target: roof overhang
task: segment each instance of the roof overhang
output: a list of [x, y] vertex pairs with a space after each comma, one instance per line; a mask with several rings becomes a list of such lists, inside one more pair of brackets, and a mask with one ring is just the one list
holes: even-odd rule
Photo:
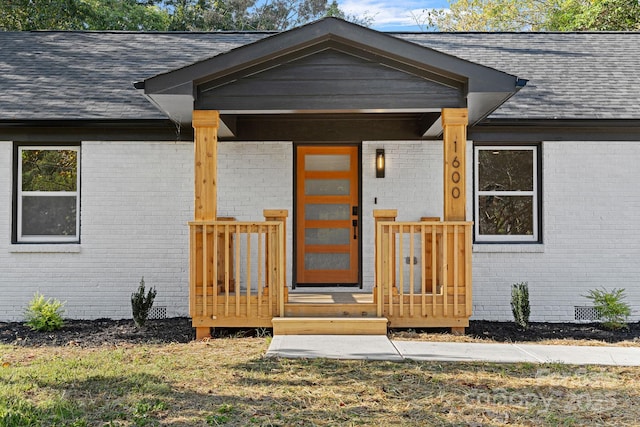
[[[223, 122], [219, 131], [220, 137], [234, 137], [233, 127], [226, 117], [284, 114], [294, 115], [367, 114], [413, 114], [417, 117], [435, 117], [432, 121], [422, 126], [423, 138], [436, 138], [443, 132], [437, 113], [443, 108], [464, 107], [468, 109], [470, 126], [478, 123], [516, 93], [527, 82], [512, 75], [335, 18], [326, 18], [292, 30], [276, 34], [191, 65], [152, 77], [136, 84], [136, 88], [143, 90], [146, 97], [172, 120], [183, 125], [189, 125], [193, 109], [214, 109], [220, 111]], [[356, 80], [350, 81], [349, 67], [353, 67]], [[356, 69], [362, 69], [366, 72], [358, 79]]]

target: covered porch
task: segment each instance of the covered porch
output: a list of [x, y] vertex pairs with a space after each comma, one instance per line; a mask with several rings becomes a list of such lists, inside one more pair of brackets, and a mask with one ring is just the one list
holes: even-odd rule
[[[463, 332], [472, 313], [472, 225], [467, 214], [467, 126], [480, 120], [516, 92], [523, 83], [513, 76], [339, 20], [331, 18], [275, 35], [218, 56], [147, 80], [141, 85], [147, 97], [177, 122], [193, 125], [195, 181], [194, 221], [190, 222], [190, 314], [199, 339], [208, 336], [212, 327], [273, 327], [275, 333], [338, 334], [386, 333], [387, 327], [450, 327]], [[219, 152], [219, 144], [245, 144], [251, 141], [290, 141], [291, 158], [274, 160], [277, 168], [291, 170], [290, 205], [262, 206], [249, 221], [219, 216]], [[364, 141], [382, 141], [436, 141], [440, 144], [442, 202], [435, 216], [404, 217], [407, 207], [423, 203], [406, 196], [391, 206], [364, 199], [362, 185], [369, 164], [384, 168], [384, 150], [369, 159], [363, 153]], [[353, 292], [336, 292], [325, 285], [353, 286]], [[384, 170], [368, 183], [373, 187], [384, 181]], [[386, 186], [402, 195], [401, 185], [388, 180]], [[240, 187], [244, 184], [240, 173], [229, 185]], [[249, 197], [261, 199], [258, 188]], [[329, 184], [341, 189], [327, 193]], [[409, 185], [426, 185], [418, 179]], [[321, 166], [310, 166], [312, 158]]]

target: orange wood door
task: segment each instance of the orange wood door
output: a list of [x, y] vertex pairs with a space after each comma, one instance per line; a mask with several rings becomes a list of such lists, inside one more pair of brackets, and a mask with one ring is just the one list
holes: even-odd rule
[[296, 280], [297, 284], [359, 284], [359, 279], [359, 187], [358, 146], [298, 146], [296, 166]]

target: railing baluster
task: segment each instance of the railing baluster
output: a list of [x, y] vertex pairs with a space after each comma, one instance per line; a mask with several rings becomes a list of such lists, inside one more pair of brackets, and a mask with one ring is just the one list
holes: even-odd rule
[[432, 316], [436, 317], [436, 303], [438, 294], [437, 289], [438, 284], [437, 281], [439, 266], [437, 257], [438, 253], [437, 236], [437, 230], [438, 232], [441, 226], [434, 224], [431, 228], [432, 233], [431, 246], [432, 268], [432, 284], [431, 288], [432, 302]]
[[448, 289], [449, 281], [448, 283], [449, 273], [448, 246], [448, 225], [445, 223], [442, 228], [443, 229], [442, 246], [442, 253], [443, 275], [443, 317], [447, 317], [448, 305]]
[[466, 316], [469, 317], [472, 313], [472, 236], [472, 225], [470, 224], [465, 226], [465, 294]]
[[[398, 232], [398, 238], [399, 254], [397, 264], [398, 262], [399, 278], [398, 290], [399, 296], [399, 316], [403, 318], [404, 312], [404, 270], [403, 263], [404, 259], [403, 246], [403, 226], [400, 224]], [[396, 268], [395, 264], [393, 268]]]
[[458, 252], [459, 254], [458, 237], [458, 226], [454, 224], [453, 229], [453, 254], [454, 258], [453, 262], [454, 266], [453, 278], [454, 282], [453, 286], [454, 288], [454, 296], [453, 294], [454, 302], [453, 315], [456, 316], [458, 315], [458, 297], [459, 265]]
[[426, 302], [426, 277], [427, 273], [426, 268], [426, 255], [427, 247], [426, 230], [426, 226], [423, 224], [421, 227], [421, 244], [422, 242], [421, 259], [422, 270], [421, 279], [421, 317], [427, 317]]
[[387, 251], [387, 280], [388, 286], [389, 308], [389, 313], [392, 317], [394, 313], [393, 304], [393, 289], [396, 283], [393, 283], [393, 280], [395, 265], [394, 259], [395, 255], [394, 246], [395, 238], [393, 234], [393, 226], [389, 226], [389, 235], [387, 241], [388, 246]]
[[414, 243], [415, 238], [414, 234], [415, 232], [415, 228], [413, 224], [410, 227], [410, 281], [409, 279], [410, 284], [410, 293], [409, 314], [412, 318], [414, 315], [414, 291], [415, 279], [414, 274], [415, 276], [414, 262], [413, 262], [415, 254], [414, 251], [415, 248]]
[[[219, 257], [218, 253], [219, 249], [218, 244], [218, 237], [219, 229], [218, 225], [214, 224], [212, 226], [212, 248], [213, 250], [211, 267], [212, 265], [212, 290], [213, 288], [212, 297], [212, 316], [218, 316], [218, 309], [217, 305], [218, 301], [218, 261]], [[204, 267], [205, 274], [207, 274], [208, 267]]]
[[382, 266], [382, 235], [384, 226], [380, 223], [377, 223], [376, 240], [376, 247], [380, 249], [376, 251], [376, 256], [377, 258], [375, 263], [376, 269], [375, 276], [376, 284], [375, 282], [376, 294], [377, 309], [376, 313], [377, 317], [381, 317], [383, 313], [383, 300], [384, 298], [383, 289]]
[[230, 285], [229, 262], [229, 225], [225, 223], [224, 230], [224, 246], [223, 250], [224, 256], [224, 294], [225, 316], [228, 317], [229, 315], [229, 289]]
[[246, 317], [249, 318], [251, 314], [251, 268], [252, 270], [251, 261], [251, 234], [248, 230], [246, 237], [246, 299]]
[[240, 225], [236, 223], [235, 230], [235, 237], [231, 240], [235, 246], [235, 274], [234, 289], [234, 293], [236, 312], [236, 316], [239, 317], [240, 315], [240, 301], [241, 297], [240, 276], [240, 251], [241, 241], [240, 236], [241, 234]]
[[203, 225], [202, 244], [203, 280], [203, 291], [202, 300], [203, 308], [202, 312], [204, 317], [208, 317], [207, 291], [208, 287], [208, 265], [209, 267], [208, 259], [208, 255], [207, 248], [208, 244], [207, 237], [207, 225]]
[[273, 251], [273, 226], [267, 226], [268, 230], [267, 247], [266, 249], [267, 263], [266, 282], [268, 289], [268, 303], [269, 315], [273, 318], [273, 293], [275, 292], [273, 288]]
[[257, 305], [258, 313], [258, 317], [262, 317], [262, 309], [263, 287], [263, 270], [265, 267], [266, 263], [263, 257], [263, 239], [264, 225], [259, 227], [258, 237], [257, 276], [257, 284], [258, 300]]

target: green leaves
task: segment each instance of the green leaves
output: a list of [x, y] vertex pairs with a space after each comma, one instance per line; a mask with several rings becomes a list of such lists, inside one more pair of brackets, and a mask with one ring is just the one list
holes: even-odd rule
[[144, 278], [142, 278], [137, 291], [131, 295], [131, 301], [134, 323], [139, 327], [143, 327], [147, 319], [156, 295], [156, 291], [153, 287], [151, 287], [145, 297], [145, 285]]
[[25, 311], [25, 316], [26, 324], [34, 330], [47, 332], [60, 329], [64, 325], [63, 314], [64, 314], [63, 303], [55, 299], [45, 299], [44, 294], [36, 293], [30, 302], [28, 307]]
[[434, 28], [441, 31], [636, 31], [640, 29], [640, 3], [636, 0], [551, 0], [547, 1], [537, 0], [452, 0], [448, 9], [425, 10], [421, 15], [413, 16], [417, 23], [424, 28]]
[[599, 289], [589, 290], [589, 294], [584, 296], [594, 302], [594, 307], [598, 313], [603, 325], [606, 329], [614, 330], [627, 327], [627, 322], [628, 318], [631, 314], [631, 309], [629, 305], [623, 301], [625, 297], [624, 289], [614, 289], [608, 292], [605, 288]]

